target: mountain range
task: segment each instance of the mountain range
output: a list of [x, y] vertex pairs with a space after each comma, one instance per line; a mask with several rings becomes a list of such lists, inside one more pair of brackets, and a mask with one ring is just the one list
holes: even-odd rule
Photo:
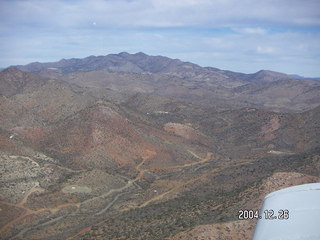
[[203, 67], [187, 62], [160, 56], [149, 56], [143, 53], [130, 54], [124, 52], [119, 54], [112, 54], [105, 56], [92, 56], [82, 59], [63, 59], [57, 62], [49, 63], [33, 63], [23, 66], [17, 66], [20, 70], [39, 74], [43, 76], [66, 81], [80, 86], [99, 89], [104, 88], [127, 94], [136, 93], [149, 93], [162, 96], [179, 98], [203, 106], [207, 106], [211, 102], [215, 101], [215, 107], [221, 110], [233, 107], [238, 108], [249, 106], [279, 111], [294, 112], [301, 112], [316, 107], [319, 102], [319, 88], [320, 84], [317, 80], [295, 78], [286, 74], [265, 70], [250, 74], [232, 72], [210, 67]]
[[50, 63], [35, 63], [10, 67], [0, 72], [0, 162], [1, 166], [0, 207], [0, 239], [229, 239], [250, 239], [255, 225], [255, 220], [238, 220], [238, 212], [242, 209], [259, 209], [266, 194], [272, 191], [294, 185], [319, 181], [320, 163], [320, 82], [266, 70], [251, 74], [238, 73], [210, 67], [201, 67], [195, 64], [160, 56], [149, 56], [143, 53], [130, 54], [122, 53], [103, 56], [92, 56], [81, 59], [65, 59]]

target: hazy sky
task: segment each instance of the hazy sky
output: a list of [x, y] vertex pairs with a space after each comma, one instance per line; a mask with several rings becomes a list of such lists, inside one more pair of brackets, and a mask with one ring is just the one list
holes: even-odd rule
[[320, 0], [180, 0], [63, 0], [0, 0], [0, 66], [4, 67], [16, 64], [24, 64], [35, 61], [56, 61], [62, 58], [83, 57], [91, 55], [104, 55], [126, 51], [130, 53], [141, 52], [152, 55], [162, 55], [196, 63], [202, 66], [209, 66], [248, 73], [257, 71], [261, 69], [268, 69], [288, 73], [294, 73], [309, 77], [320, 76]]

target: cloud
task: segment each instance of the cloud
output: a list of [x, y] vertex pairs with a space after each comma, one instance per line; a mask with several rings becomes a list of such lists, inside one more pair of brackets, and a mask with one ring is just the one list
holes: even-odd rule
[[239, 26], [247, 25], [248, 23], [262, 25], [277, 24], [307, 26], [320, 26], [320, 18], [319, 14], [320, 4], [319, 0], [309, 0], [305, 1], [297, 0], [267, 0], [263, 1], [249, 0], [237, 1], [239, 0], [179, 0], [175, 1], [169, 0], [135, 0], [131, 1], [121, 0], [95, 0], [65, 1], [40, 0], [14, 1], [5, 0], [1, 2], [1, 20], [13, 24], [21, 23], [31, 24], [46, 26], [48, 23], [54, 27], [77, 27], [81, 28], [86, 27], [88, 22], [96, 21], [103, 27], [185, 27], [196, 26], [200, 27], [204, 25], [208, 27]]
[[0, 66], [27, 63], [32, 59], [39, 61], [54, 61], [62, 58], [77, 57], [84, 57], [90, 55], [102, 55], [124, 51], [133, 52], [143, 51], [150, 54], [167, 56], [195, 62], [207, 66], [213, 66], [232, 70], [250, 72], [269, 67], [279, 71], [298, 70], [300, 74], [305, 75], [315, 74], [320, 75], [319, 64], [320, 48], [319, 44], [320, 34], [320, 0], [266, 0], [262, 1], [250, 0], [128, 0], [1, 0], [0, 17]]
[[256, 51], [258, 52], [256, 53], [263, 54], [272, 54], [276, 52], [275, 49], [275, 48], [268, 46], [257, 46]]
[[260, 27], [254, 27], [256, 28], [251, 27], [247, 27], [245, 28], [234, 28], [233, 30], [236, 32], [244, 34], [258, 34], [263, 35], [267, 33], [267, 30]]

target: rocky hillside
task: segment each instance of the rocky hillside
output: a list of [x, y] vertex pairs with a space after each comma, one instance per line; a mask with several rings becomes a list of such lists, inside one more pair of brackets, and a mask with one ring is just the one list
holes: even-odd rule
[[320, 85], [318, 81], [297, 78], [281, 73], [264, 70], [251, 74], [237, 73], [210, 67], [203, 67], [187, 62], [160, 56], [149, 56], [143, 53], [130, 54], [125, 53], [102, 56], [92, 56], [81, 59], [63, 59], [57, 62], [49, 63], [33, 63], [23, 66], [16, 66], [23, 71], [38, 73], [44, 76], [60, 79], [82, 86], [96, 89], [104, 88], [127, 94], [142, 93], [150, 93], [168, 97], [172, 97], [191, 102], [203, 106], [213, 104], [219, 109], [241, 108], [249, 106], [263, 108], [271, 110], [293, 112], [302, 112], [313, 108], [319, 105]]
[[134, 54], [121, 53], [112, 55], [65, 60], [54, 63], [34, 63], [16, 68], [12, 67], [0, 72], [0, 239], [218, 239], [250, 239], [255, 225], [255, 221], [240, 221], [237, 217], [239, 209], [260, 209], [263, 197], [269, 192], [293, 185], [319, 181], [320, 163], [319, 137], [320, 129], [319, 87], [316, 82], [304, 79], [296, 80], [283, 74], [265, 71], [250, 75], [210, 68], [203, 68], [194, 64], [159, 56], [148, 56], [142, 53]]

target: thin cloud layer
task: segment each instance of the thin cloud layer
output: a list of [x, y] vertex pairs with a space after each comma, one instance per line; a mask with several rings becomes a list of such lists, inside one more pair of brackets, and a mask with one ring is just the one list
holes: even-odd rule
[[132, 0], [134, 1], [120, 0], [61, 1], [43, 0], [17, 1], [8, 1], [2, 1], [1, 15], [2, 20], [10, 24], [33, 24], [41, 26], [45, 26], [49, 24], [55, 27], [74, 27], [85, 28], [93, 21], [102, 26], [121, 27], [180, 27], [201, 26], [212, 27], [239, 26], [248, 24], [257, 25], [264, 25], [277, 24], [295, 26], [320, 26], [319, 12], [320, 4], [319, 0], [267, 0], [263, 1], [251, 0], [245, 0], [241, 1], [233, 0], [182, 0], [178, 1], [166, 0]]
[[51, 61], [69, 57], [83, 57], [94, 54], [102, 55], [124, 51], [133, 52], [141, 51], [151, 54], [172, 56], [205, 65], [246, 72], [253, 72], [263, 68], [270, 68], [274, 70], [311, 76], [320, 76], [319, 64], [320, 18], [320, 0], [267, 0], [263, 1], [251, 0], [238, 1], [234, 0], [185, 0], [181, 1], [163, 0], [95, 0], [87, 1], [17, 0], [13, 1], [2, 0], [0, 11], [0, 42], [2, 55], [0, 59], [0, 66], [27, 63], [31, 61]]

